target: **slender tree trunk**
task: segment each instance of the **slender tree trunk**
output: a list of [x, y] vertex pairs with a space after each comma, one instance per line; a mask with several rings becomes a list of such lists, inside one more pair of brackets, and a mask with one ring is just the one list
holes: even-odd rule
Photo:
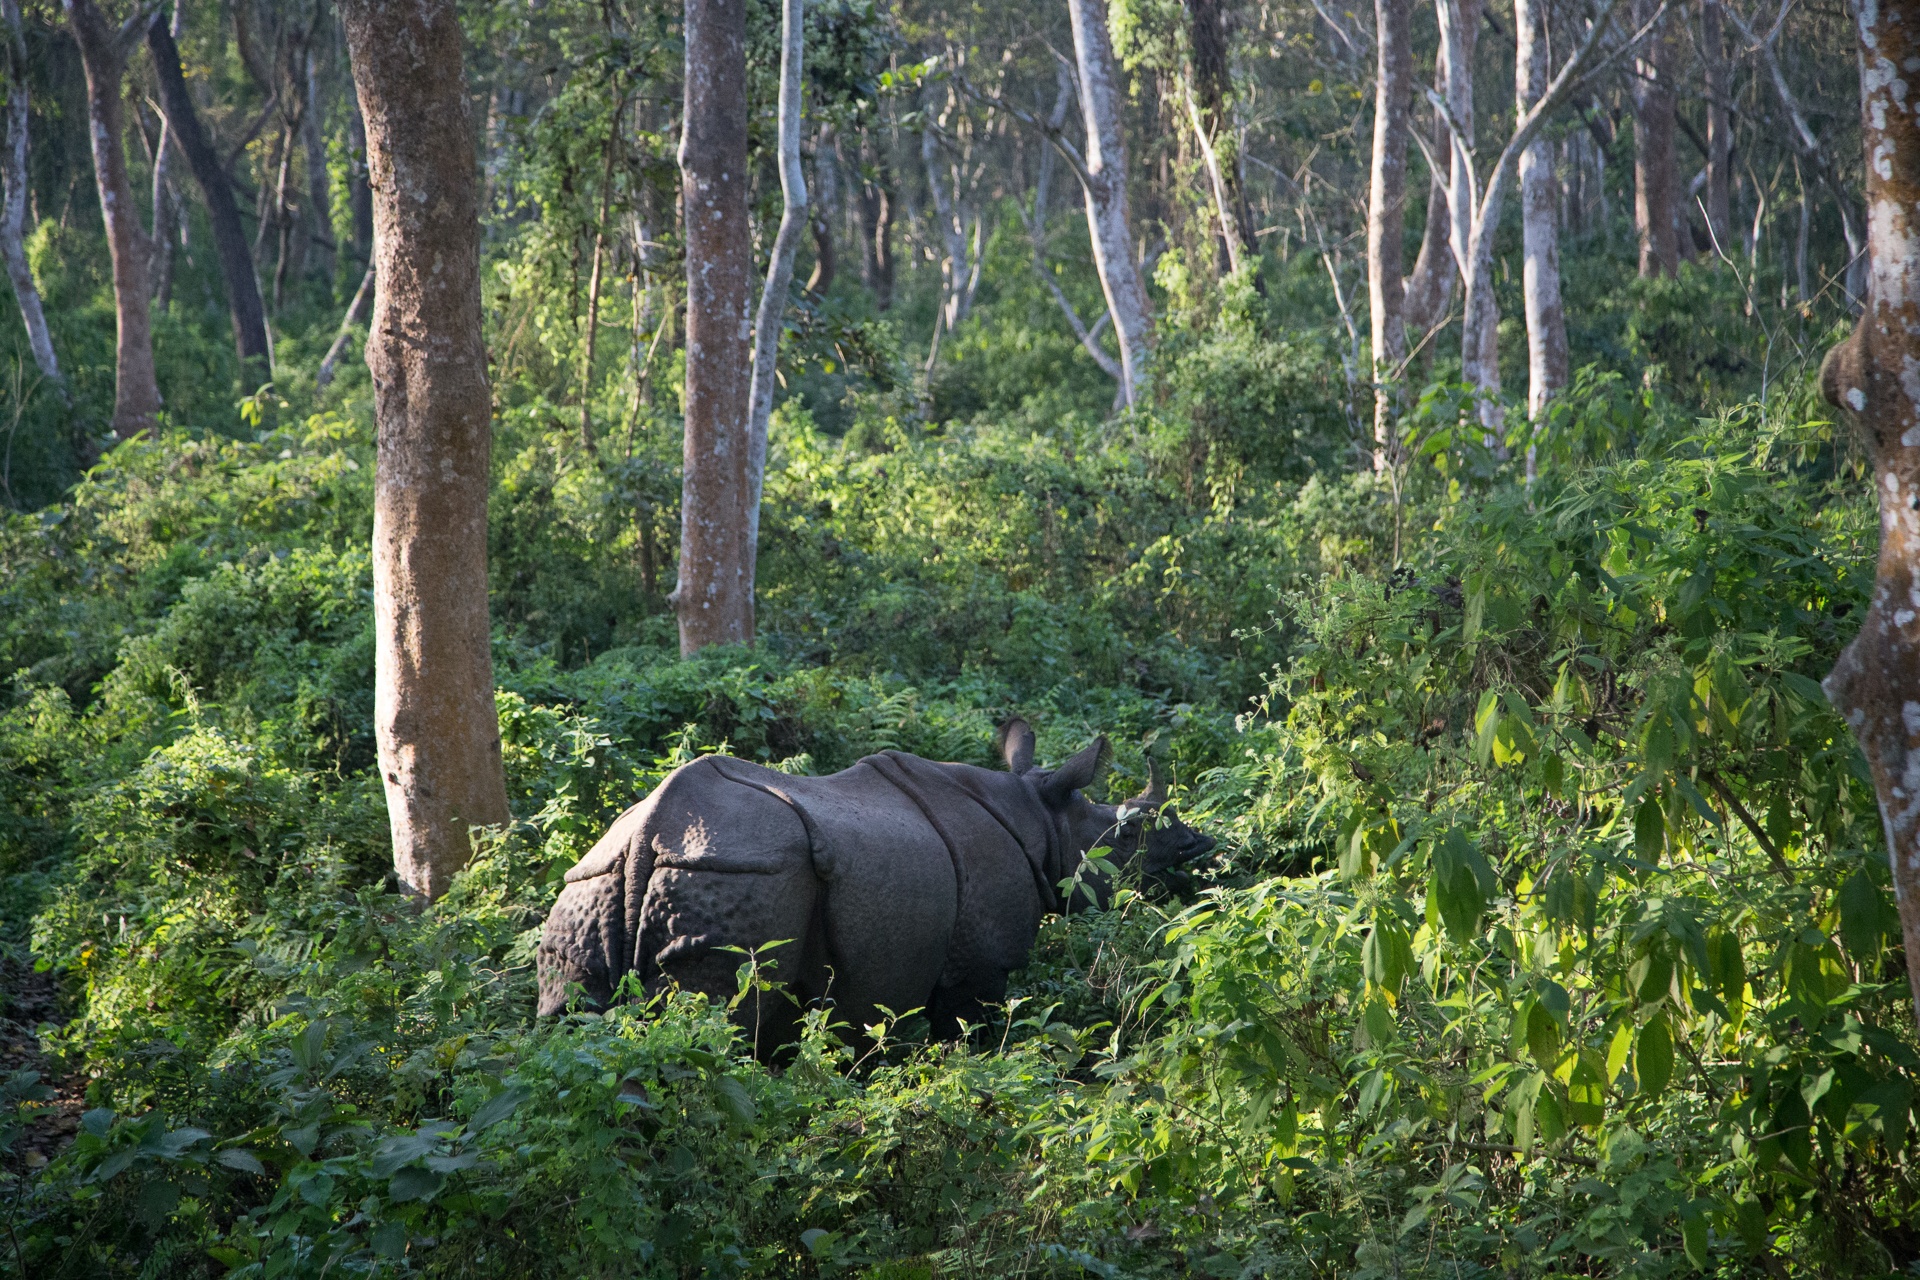
[[1249, 263], [1257, 265], [1255, 228], [1239, 177], [1237, 140], [1226, 108], [1231, 81], [1228, 45], [1219, 0], [1187, 0], [1193, 81], [1188, 107], [1208, 175], [1230, 270], [1237, 271]]
[[682, 654], [690, 655], [711, 644], [750, 644], [755, 634], [750, 527], [750, 319], [752, 272], [747, 186], [748, 155], [744, 0], [686, 0], [684, 125], [680, 149], [688, 290], [687, 299], [682, 528], [678, 585], [669, 598], [677, 610]]
[[126, 66], [126, 53], [138, 31], [116, 31], [92, 0], [64, 0], [67, 16], [81, 54], [87, 85], [91, 150], [111, 261], [117, 323], [115, 404], [111, 426], [122, 440], [153, 432], [162, 403], [156, 377], [150, 323], [149, 243], [139, 220], [127, 169], [123, 145], [122, 85]]
[[1705, 208], [1709, 232], [1720, 254], [1733, 254], [1731, 207], [1733, 136], [1729, 108], [1732, 90], [1722, 19], [1721, 0], [1702, 0], [1700, 30], [1707, 108], [1707, 172]]
[[815, 173], [819, 196], [810, 219], [810, 230], [816, 259], [804, 289], [816, 298], [823, 298], [831, 289], [836, 269], [836, 255], [833, 225], [840, 211], [837, 157], [837, 144], [830, 129], [822, 132], [815, 153]]
[[1481, 13], [1480, 0], [1436, 0], [1439, 23], [1441, 65], [1446, 80], [1441, 94], [1458, 134], [1449, 152], [1448, 203], [1450, 248], [1457, 267], [1467, 262], [1476, 200], [1472, 149], [1475, 145], [1473, 70]]
[[146, 32], [169, 134], [185, 156], [204, 200], [226, 291], [237, 350], [242, 360], [255, 365], [255, 377], [264, 379], [271, 362], [270, 345], [254, 261], [225, 167], [202, 127], [184, 79], [177, 45], [167, 26], [156, 16]]
[[[1665, 29], [1669, 20], [1665, 19], [1647, 40], [1635, 60], [1631, 92], [1635, 148], [1635, 224], [1639, 242], [1639, 274], [1643, 277], [1677, 274], [1680, 251], [1674, 216], [1678, 187], [1674, 139], [1676, 102], [1672, 47]], [[1634, 0], [1634, 21], [1637, 28], [1652, 19], [1659, 0]]]
[[[1028, 224], [1036, 274], [1065, 316], [1082, 347], [1100, 368], [1118, 384], [1123, 380], [1119, 364], [1099, 345], [1099, 332], [1111, 319], [1110, 313], [1103, 313], [1091, 328], [1086, 325], [1046, 264], [1046, 249], [1052, 200], [1051, 194], [1056, 155], [1054, 146], [1046, 145], [1040, 149], [1033, 199], [1033, 212]], [[1074, 78], [1065, 66], [1057, 63], [1057, 96], [1047, 124], [1049, 137], [1061, 135], [1074, 98]]]
[[376, 279], [376, 267], [370, 264], [348, 306], [334, 340], [323, 358], [316, 375], [316, 391], [323, 391], [332, 381], [337, 363], [344, 353], [352, 335], [352, 327], [358, 320], [371, 296]]
[[[1539, 135], [1519, 156], [1519, 171], [1523, 225], [1523, 286], [1529, 353], [1529, 417], [1538, 423], [1548, 403], [1565, 389], [1569, 379], [1569, 352], [1561, 294], [1556, 189], [1550, 141]], [[1542, 21], [1544, 0], [1515, 0], [1516, 76], [1517, 114], [1522, 116], [1548, 89], [1551, 71], [1549, 50]], [[1536, 460], [1534, 447], [1528, 446], [1527, 475], [1534, 476]]]
[[800, 144], [804, 43], [804, 0], [783, 0], [781, 76], [778, 98], [778, 163], [784, 206], [756, 314], [750, 388], [748, 531], [746, 540], [748, 597], [752, 598], [768, 445], [770, 415], [774, 400], [779, 341], [789, 297], [794, 257], [809, 224], [809, 195], [803, 175]]
[[33, 358], [40, 374], [52, 384], [64, 401], [68, 393], [24, 246], [27, 212], [30, 105], [28, 94], [26, 53], [19, 0], [0, 0], [0, 19], [4, 19], [4, 58], [6, 105], [5, 151], [0, 160], [0, 249], [27, 333]]
[[350, 154], [348, 172], [348, 187], [355, 251], [364, 260], [372, 262], [373, 208], [366, 164], [366, 137], [363, 117], [356, 96], [350, 118]]
[[1911, 601], [1920, 598], [1920, 391], [1908, 371], [1920, 364], [1920, 154], [1920, 120], [1916, 120], [1906, 69], [1920, 62], [1920, 33], [1911, 4], [1855, 6], [1861, 55], [1869, 269], [1865, 309], [1851, 337], [1830, 352], [1822, 371], [1822, 388], [1830, 402], [1848, 409], [1870, 437], [1882, 530], [1876, 589], [1861, 629], [1824, 683], [1829, 698], [1850, 724], [1869, 763], [1878, 793], [1916, 1013], [1920, 1016], [1920, 807], [1913, 796], [1920, 759], [1920, 618]]
[[303, 53], [305, 68], [301, 135], [304, 147], [308, 190], [307, 220], [312, 247], [317, 253], [316, 264], [320, 275], [331, 285], [335, 267], [331, 204], [331, 187], [324, 130], [323, 105], [318, 62], [310, 45]]
[[1127, 189], [1128, 168], [1121, 117], [1122, 95], [1107, 27], [1106, 6], [1102, 0], [1069, 0], [1082, 108], [1086, 130], [1085, 199], [1094, 259], [1119, 342], [1123, 374], [1122, 391], [1129, 406], [1136, 402], [1152, 341], [1151, 312], [1132, 243]]
[[606, 141], [591, 263], [580, 386], [580, 413], [579, 436], [582, 449], [591, 457], [595, 451], [591, 415], [591, 397], [597, 342], [606, 240], [606, 225], [612, 192], [615, 155], [624, 103], [616, 111], [611, 131]]
[[891, 307], [894, 273], [894, 260], [891, 245], [891, 235], [894, 213], [892, 176], [882, 144], [867, 137], [862, 143], [862, 151], [870, 149], [874, 160], [864, 166], [856, 199], [862, 246], [862, 282], [874, 295], [876, 311], [884, 313]]
[[[187, 210], [180, 195], [176, 172], [181, 150], [171, 126], [166, 122], [163, 109], [158, 143], [155, 149], [152, 177], [152, 230], [150, 239], [153, 251], [151, 274], [154, 304], [163, 314], [170, 309], [177, 238], [187, 224]], [[169, 29], [177, 42], [184, 25], [183, 4], [174, 0]]]
[[[1451, 140], [1443, 120], [1435, 116], [1427, 153], [1430, 157], [1429, 192], [1422, 241], [1412, 273], [1404, 279], [1404, 325], [1407, 330], [1427, 331], [1440, 321], [1450, 307], [1456, 278], [1456, 264], [1450, 247], [1451, 215], [1448, 196], [1451, 167]], [[1446, 70], [1443, 57], [1436, 69], [1436, 91], [1444, 94]]]
[[376, 744], [388, 803], [396, 871], [407, 890], [429, 900], [441, 896], [470, 855], [470, 829], [509, 821], [491, 665], [486, 544], [492, 410], [482, 327], [478, 183], [455, 0], [340, 0], [339, 8], [366, 123], [375, 205], [378, 287], [366, 356], [375, 389], [377, 448], [373, 546], [376, 635]]
[[1410, 99], [1413, 79], [1410, 0], [1376, 0], [1376, 100], [1372, 146], [1367, 241], [1371, 339], [1375, 389], [1373, 466], [1383, 472], [1394, 463], [1396, 422], [1399, 415], [1399, 367], [1407, 356], [1403, 278], [1406, 178]]

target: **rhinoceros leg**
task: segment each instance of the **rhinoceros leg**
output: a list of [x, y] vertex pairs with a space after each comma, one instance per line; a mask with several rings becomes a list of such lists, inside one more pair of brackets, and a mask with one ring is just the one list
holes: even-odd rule
[[538, 1013], [542, 1018], [561, 1013], [576, 993], [589, 1008], [603, 1008], [612, 1001], [614, 987], [625, 972], [627, 947], [623, 918], [624, 880], [618, 863], [610, 871], [565, 885], [549, 916], [536, 954], [539, 989]]
[[738, 970], [753, 957], [763, 978], [784, 985], [785, 991], [749, 996], [734, 1014], [762, 1056], [795, 1038], [800, 1004], [821, 994], [826, 983], [818, 918], [820, 886], [813, 869], [806, 828], [790, 806], [765, 792], [717, 776], [688, 797], [691, 808], [685, 821], [665, 825], [655, 839], [657, 856], [641, 913], [640, 955], [648, 958], [648, 989], [655, 992], [673, 984], [727, 1002], [739, 994]]

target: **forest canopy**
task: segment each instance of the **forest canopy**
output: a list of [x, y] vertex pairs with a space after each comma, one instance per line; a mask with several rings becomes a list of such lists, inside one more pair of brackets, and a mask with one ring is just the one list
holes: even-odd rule
[[[1920, 135], [1887, 115], [1908, 8], [1735, 0], [1064, 1], [1056, 5], [607, 0], [4, 0], [0, 245], [17, 305], [0, 309], [0, 1274], [60, 1276], [1429, 1276], [1906, 1275], [1920, 1256], [1919, 837], [1901, 791], [1920, 665], [1909, 600], [1920, 415], [1898, 373], [1920, 355], [1920, 264], [1897, 257], [1899, 201], [1920, 189]], [[743, 948], [731, 1000], [666, 989], [537, 1019], [536, 948], [569, 869], [675, 769], [713, 753], [818, 777], [885, 750], [1003, 770], [1003, 726], [1021, 717], [1053, 766], [1106, 736], [1113, 761], [1088, 794], [1117, 802], [1169, 779], [1165, 810], [1219, 843], [1164, 874], [1110, 874], [1101, 848], [1067, 880], [1007, 998], [955, 1042], [910, 1008], [855, 1028], [818, 1003], [778, 1054], [740, 1030], [777, 969]]]

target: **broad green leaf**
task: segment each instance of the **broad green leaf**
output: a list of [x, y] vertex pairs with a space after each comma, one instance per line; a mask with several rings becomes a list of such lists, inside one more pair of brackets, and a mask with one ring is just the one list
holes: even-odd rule
[[1657, 1096], [1665, 1089], [1672, 1077], [1674, 1060], [1672, 1039], [1664, 1014], [1652, 1019], [1640, 1029], [1635, 1051], [1635, 1071], [1640, 1094], [1647, 1097]]

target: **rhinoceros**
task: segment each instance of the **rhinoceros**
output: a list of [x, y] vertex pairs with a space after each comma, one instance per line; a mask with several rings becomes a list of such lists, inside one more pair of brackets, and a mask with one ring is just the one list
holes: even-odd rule
[[[720, 998], [733, 998], [744, 951], [762, 957], [764, 975], [786, 986], [795, 1001], [753, 998], [737, 1011], [761, 1053], [794, 1038], [798, 1005], [830, 998], [836, 1020], [857, 1032], [889, 1011], [924, 1010], [935, 1034], [950, 1038], [1005, 994], [1009, 972], [1023, 966], [1045, 914], [1063, 909], [1061, 888], [1091, 848], [1107, 846], [1115, 864], [1138, 862], [1148, 874], [1203, 856], [1215, 842], [1175, 819], [1158, 815], [1166, 793], [1157, 771], [1147, 792], [1119, 806], [1093, 802], [1082, 793], [1103, 773], [1112, 753], [1104, 737], [1052, 770], [1034, 767], [1034, 731], [1018, 719], [1001, 730], [1006, 773], [885, 750], [829, 777], [793, 776], [727, 756], [706, 756], [677, 769], [644, 800], [623, 814], [567, 876], [538, 946], [539, 1014], [556, 1014], [578, 996], [593, 1007], [607, 1004], [629, 974], [650, 994], [673, 984]], [[1097, 871], [1081, 878], [1098, 900], [1111, 890]]]

